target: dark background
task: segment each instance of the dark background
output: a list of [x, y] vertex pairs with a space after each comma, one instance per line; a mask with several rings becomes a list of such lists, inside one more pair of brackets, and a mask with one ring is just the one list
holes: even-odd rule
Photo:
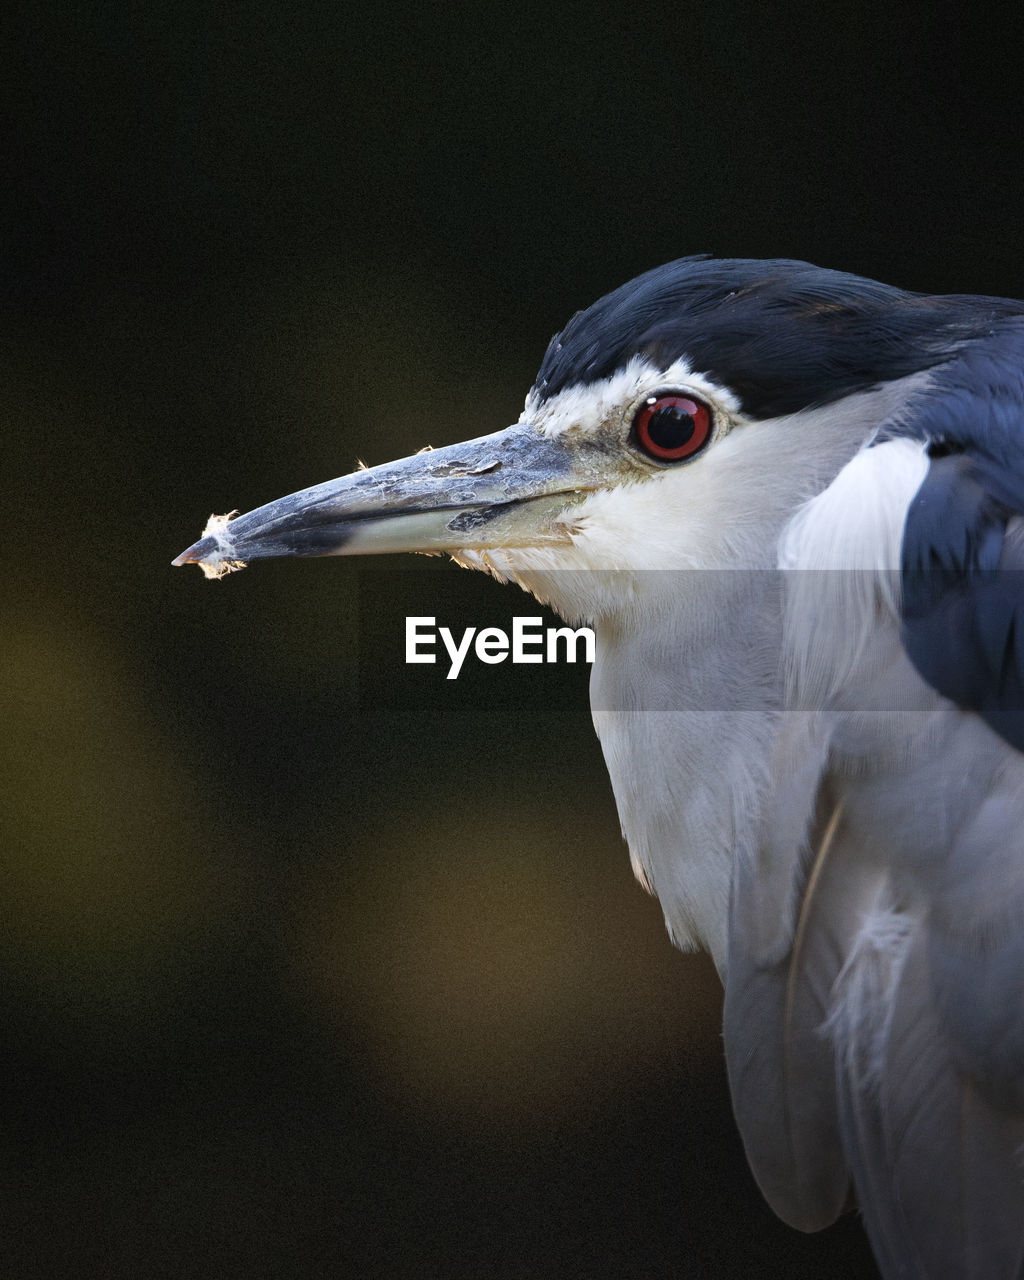
[[388, 673], [382, 626], [423, 608], [456, 627], [536, 612], [514, 591], [432, 560], [272, 562], [218, 584], [168, 566], [213, 510], [246, 509], [317, 480], [513, 422], [549, 337], [574, 311], [637, 272], [683, 253], [800, 257], [922, 289], [1023, 294], [1021, 32], [959, 5], [596, 5], [67, 3], [6, 6], [2, 87], [7, 175], [0, 190], [0, 402], [4, 497], [0, 999], [2, 1022], [2, 1277], [495, 1277], [872, 1276], [856, 1220], [809, 1239], [778, 1224], [753, 1188], [729, 1114], [719, 1034], [719, 989], [708, 961], [671, 951], [656, 906], [633, 884], [586, 702], [586, 669], [493, 667], [448, 686], [443, 666]]

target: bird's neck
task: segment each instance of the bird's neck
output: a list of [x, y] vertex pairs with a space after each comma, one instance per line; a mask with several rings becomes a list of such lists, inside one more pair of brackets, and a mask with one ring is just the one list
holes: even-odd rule
[[682, 949], [706, 948], [724, 976], [730, 879], [735, 856], [754, 845], [762, 802], [767, 790], [771, 749], [779, 722], [778, 653], [780, 618], [777, 575], [759, 571], [695, 571], [658, 579], [658, 591], [671, 593], [671, 626], [646, 626], [639, 635], [611, 619], [597, 624], [597, 659], [592, 674], [591, 695], [595, 724], [609, 771], [624, 834], [637, 877], [660, 899], [671, 938]]

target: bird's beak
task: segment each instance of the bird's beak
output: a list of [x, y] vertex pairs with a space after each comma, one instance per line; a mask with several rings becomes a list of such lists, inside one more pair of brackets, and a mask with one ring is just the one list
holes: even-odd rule
[[236, 518], [212, 517], [202, 538], [173, 561], [174, 565], [198, 562], [208, 576], [218, 576], [257, 558], [362, 554], [405, 551], [432, 552], [535, 546], [567, 540], [569, 533], [558, 517], [598, 484], [598, 456], [591, 466], [559, 439], [545, 437], [532, 425], [520, 424], [494, 434], [353, 473], [286, 496]]

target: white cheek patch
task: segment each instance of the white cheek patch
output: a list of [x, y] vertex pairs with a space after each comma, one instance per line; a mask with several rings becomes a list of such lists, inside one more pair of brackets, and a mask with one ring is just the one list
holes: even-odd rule
[[739, 413], [739, 402], [733, 394], [703, 374], [695, 373], [687, 361], [680, 359], [667, 369], [661, 370], [644, 357], [636, 356], [622, 369], [608, 377], [589, 384], [569, 386], [546, 400], [533, 388], [528, 396], [519, 423], [533, 426], [550, 438], [573, 432], [594, 435], [605, 424], [624, 427], [623, 414], [625, 407], [662, 388], [684, 389], [707, 401], [719, 412], [734, 416]]

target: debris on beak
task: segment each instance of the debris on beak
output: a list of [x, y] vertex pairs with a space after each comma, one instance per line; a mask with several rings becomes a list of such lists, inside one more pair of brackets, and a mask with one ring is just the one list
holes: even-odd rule
[[211, 514], [204, 528], [200, 540], [172, 562], [173, 566], [178, 567], [187, 563], [197, 563], [206, 579], [220, 579], [228, 574], [246, 568], [244, 560], [229, 557], [226, 553], [229, 544], [223, 535], [230, 521], [239, 514], [237, 509], [223, 515]]

